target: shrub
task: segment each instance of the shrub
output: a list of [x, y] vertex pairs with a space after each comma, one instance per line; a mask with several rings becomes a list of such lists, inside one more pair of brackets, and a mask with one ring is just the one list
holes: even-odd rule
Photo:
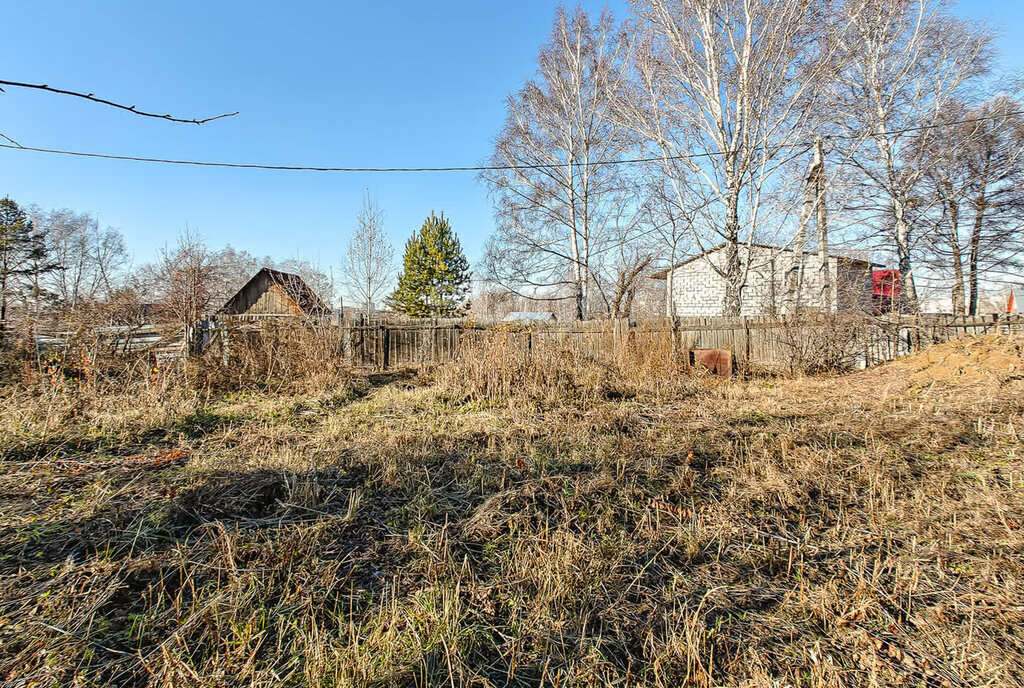
[[572, 331], [538, 333], [531, 329], [505, 326], [486, 331], [474, 331], [463, 337], [455, 362], [438, 367], [435, 376], [440, 385], [451, 394], [487, 401], [521, 398], [546, 402], [565, 401], [590, 402], [601, 399], [677, 393], [691, 389], [693, 381], [672, 345], [670, 332], [618, 330], [609, 324], [596, 334], [579, 339], [574, 338]]
[[225, 323], [216, 332], [202, 355], [189, 364], [197, 385], [208, 389], [235, 390], [254, 386], [295, 391], [319, 389], [346, 383], [351, 379], [350, 367], [344, 355], [343, 331], [339, 327], [295, 319], [283, 321], [268, 321], [256, 325], [241, 323]]

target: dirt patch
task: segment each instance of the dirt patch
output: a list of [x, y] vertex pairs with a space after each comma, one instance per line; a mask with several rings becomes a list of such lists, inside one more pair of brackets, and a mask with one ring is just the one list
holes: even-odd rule
[[971, 382], [985, 380], [1001, 380], [1024, 375], [1024, 337], [1009, 335], [990, 335], [962, 339], [933, 346], [919, 353], [913, 354], [884, 365], [871, 372], [874, 376], [890, 377], [896, 375], [917, 383], [923, 383], [956, 381]]

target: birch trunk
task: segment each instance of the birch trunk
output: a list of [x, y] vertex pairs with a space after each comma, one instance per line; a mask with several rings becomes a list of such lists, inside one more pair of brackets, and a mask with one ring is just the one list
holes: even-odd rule
[[826, 178], [824, 164], [824, 146], [822, 137], [818, 136], [815, 140], [815, 153], [814, 158], [817, 163], [815, 177], [815, 191], [817, 234], [817, 246], [821, 288], [820, 305], [825, 312], [831, 312], [836, 301], [829, 257], [828, 224], [826, 198]]
[[739, 216], [738, 212], [739, 198], [739, 189], [729, 189], [726, 201], [727, 208], [725, 232], [726, 238], [726, 244], [724, 248], [725, 261], [722, 267], [725, 279], [725, 293], [723, 305], [723, 316], [739, 316], [742, 309], [742, 290], [744, 282], [744, 272], [741, 268], [741, 261], [739, 247]]
[[973, 316], [978, 314], [979, 300], [979, 261], [981, 246], [981, 234], [985, 209], [985, 193], [983, 188], [975, 202], [975, 215], [969, 245], [968, 287], [970, 291], [969, 314]]

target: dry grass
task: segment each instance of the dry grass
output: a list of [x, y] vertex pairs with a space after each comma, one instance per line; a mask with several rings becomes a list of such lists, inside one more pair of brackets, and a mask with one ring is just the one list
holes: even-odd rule
[[352, 375], [346, 358], [341, 356], [343, 345], [341, 328], [329, 324], [290, 319], [279, 322], [271, 320], [254, 325], [243, 322], [226, 322], [201, 357], [190, 364], [194, 386], [213, 391], [224, 391], [257, 388], [279, 392], [312, 391], [346, 384]]
[[517, 327], [499, 327], [479, 333], [461, 346], [457, 360], [436, 370], [434, 378], [440, 388], [457, 398], [494, 402], [534, 401], [554, 405], [565, 403], [586, 405], [611, 399], [657, 398], [686, 395], [694, 390], [696, 384], [681, 352], [673, 349], [671, 332], [625, 329], [620, 333], [610, 326], [587, 337], [578, 343], [566, 341], [573, 334], [539, 333]]
[[211, 397], [169, 390], [147, 396], [108, 388], [55, 394], [59, 416], [21, 386], [0, 390], [0, 681], [13, 685], [269, 686], [460, 685], [655, 686], [1016, 686], [1024, 683], [1022, 552], [1024, 381], [1020, 339], [990, 338], [938, 346], [926, 355], [845, 377], [735, 382], [683, 379], [647, 346], [618, 362], [597, 363], [550, 348], [522, 358], [495, 345], [477, 361], [463, 360], [427, 376], [393, 373], [318, 388], [238, 391]]

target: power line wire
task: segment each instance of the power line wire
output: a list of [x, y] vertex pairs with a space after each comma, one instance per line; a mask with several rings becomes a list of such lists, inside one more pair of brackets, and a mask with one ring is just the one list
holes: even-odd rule
[[[239, 163], [146, 157], [96, 153], [4, 144], [0, 144], [0, 148], [92, 158], [206, 167], [253, 169], [283, 171], [342, 172], [360, 173], [365, 172], [396, 173], [501, 171], [539, 169], [550, 169], [566, 167], [576, 164], [571, 162], [557, 163], [432, 167], [343, 167], [280, 165], [249, 163]], [[656, 162], [666, 159], [663, 155], [654, 157], [612, 160], [601, 163], [611, 165]], [[679, 159], [717, 156], [719, 152], [709, 152], [686, 155], [668, 156], [668, 159]]]
[[[76, 151], [0, 143], [0, 148], [79, 157], [188, 166], [279, 171], [335, 172], [340, 173], [415, 173], [499, 171], [553, 169], [569, 167], [579, 163], [571, 162], [497, 165], [423, 167], [342, 167], [243, 163], [148, 157]], [[1024, 111], [910, 127], [861, 136], [849, 135], [824, 136], [825, 140], [851, 140], [883, 135], [887, 136], [1024, 115]], [[724, 151], [710, 151], [698, 153], [610, 160], [600, 164], [611, 165], [631, 164], [711, 157], [725, 155]], [[777, 149], [811, 147], [814, 143], [794, 143], [780, 145]], [[0, 134], [4, 138], [11, 141], [6, 135]], [[763, 150], [762, 146], [753, 150]]]

